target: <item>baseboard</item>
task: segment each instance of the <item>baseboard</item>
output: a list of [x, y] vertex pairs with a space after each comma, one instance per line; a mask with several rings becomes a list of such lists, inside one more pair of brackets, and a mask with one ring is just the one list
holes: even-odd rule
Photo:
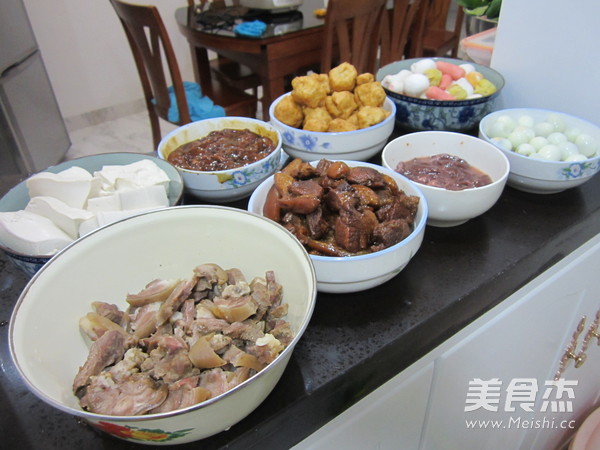
[[144, 99], [139, 99], [139, 100], [112, 106], [84, 113], [73, 117], [65, 118], [65, 123], [68, 131], [71, 132], [91, 126], [97, 125], [104, 122], [117, 119], [122, 117], [140, 112], [145, 111], [146, 107]]

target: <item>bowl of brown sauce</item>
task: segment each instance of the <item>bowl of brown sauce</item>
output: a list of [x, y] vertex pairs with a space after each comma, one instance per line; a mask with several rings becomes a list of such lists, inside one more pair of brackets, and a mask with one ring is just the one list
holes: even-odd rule
[[496, 203], [506, 184], [510, 167], [507, 157], [496, 147], [481, 139], [460, 133], [444, 131], [425, 131], [407, 134], [397, 138], [387, 144], [382, 153], [382, 165], [401, 174], [417, 184], [427, 199], [429, 211], [427, 224], [432, 226], [447, 227], [460, 225], [486, 212]]
[[280, 166], [284, 155], [281, 149], [281, 137], [279, 131], [268, 123], [260, 120], [242, 117], [222, 117], [202, 120], [179, 127], [164, 137], [157, 148], [159, 157], [171, 163], [182, 175], [185, 191], [200, 199], [215, 202], [230, 202], [247, 197], [265, 179], [274, 173]]

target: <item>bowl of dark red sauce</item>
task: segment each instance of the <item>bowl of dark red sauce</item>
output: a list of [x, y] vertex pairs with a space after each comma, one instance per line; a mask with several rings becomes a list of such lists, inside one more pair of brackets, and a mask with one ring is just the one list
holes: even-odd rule
[[387, 144], [382, 153], [382, 165], [406, 177], [418, 185], [427, 200], [429, 211], [427, 224], [432, 226], [447, 227], [460, 225], [488, 211], [498, 200], [506, 184], [510, 168], [508, 159], [498, 148], [481, 139], [460, 133], [444, 131], [425, 131], [407, 134], [397, 138]]
[[229, 202], [248, 197], [259, 184], [280, 168], [284, 155], [281, 149], [281, 137], [279, 131], [266, 122], [246, 117], [221, 117], [202, 120], [185, 125], [174, 130], [162, 139], [158, 148], [159, 157], [171, 163], [182, 175], [185, 191], [200, 199], [215, 202]]

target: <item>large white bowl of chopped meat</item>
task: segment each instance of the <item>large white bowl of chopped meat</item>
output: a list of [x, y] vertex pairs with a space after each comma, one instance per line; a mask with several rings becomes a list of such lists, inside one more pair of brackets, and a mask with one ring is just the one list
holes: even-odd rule
[[261, 182], [280, 168], [281, 160], [287, 156], [281, 150], [282, 140], [279, 131], [269, 123], [255, 119], [243, 117], [222, 117], [202, 120], [179, 127], [168, 134], [161, 140], [157, 149], [159, 157], [168, 161], [178, 169], [183, 179], [185, 191], [200, 199], [218, 203], [230, 202], [247, 197]]
[[419, 249], [423, 239], [428, 212], [427, 201], [415, 183], [394, 171], [377, 165], [359, 161], [325, 160], [306, 162], [295, 159], [273, 176], [261, 184], [250, 197], [248, 210], [265, 216], [289, 229], [305, 246], [315, 267], [319, 292], [344, 293], [362, 291], [382, 284], [399, 274]]
[[94, 231], [60, 252], [33, 277], [20, 296], [10, 319], [9, 348], [16, 367], [28, 388], [43, 401], [60, 410], [79, 417], [101, 431], [132, 442], [165, 445], [195, 441], [226, 430], [252, 412], [275, 387], [311, 317], [316, 295], [316, 277], [307, 251], [289, 231], [269, 220], [242, 210], [218, 206], [177, 206], [132, 217]]

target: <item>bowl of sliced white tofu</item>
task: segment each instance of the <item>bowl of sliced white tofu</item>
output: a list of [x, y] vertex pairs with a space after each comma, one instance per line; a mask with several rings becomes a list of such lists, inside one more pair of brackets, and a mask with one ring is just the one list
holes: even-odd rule
[[49, 259], [81, 237], [106, 225], [146, 211], [173, 206], [180, 203], [183, 192], [183, 181], [178, 171], [170, 163], [150, 155], [124, 152], [92, 155], [63, 162], [32, 175], [15, 186], [0, 199], [0, 247], [13, 263], [28, 275], [33, 276]]

